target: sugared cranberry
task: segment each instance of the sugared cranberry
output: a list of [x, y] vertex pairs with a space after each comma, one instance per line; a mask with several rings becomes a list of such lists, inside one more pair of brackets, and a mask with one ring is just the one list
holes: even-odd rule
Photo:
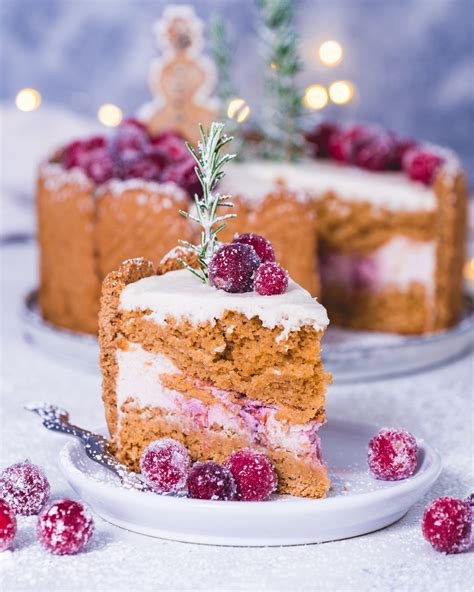
[[158, 157], [148, 156], [140, 156], [138, 159], [132, 162], [122, 164], [122, 170], [121, 175], [123, 179], [139, 178], [150, 181], [159, 181], [164, 163], [160, 161]]
[[108, 151], [107, 148], [101, 148], [89, 153], [89, 156], [87, 160], [83, 165], [83, 169], [90, 178], [97, 184], [101, 184], [107, 181], [113, 177], [116, 171], [115, 164]]
[[234, 243], [222, 245], [214, 255], [209, 265], [209, 277], [212, 285], [227, 292], [240, 293], [252, 291], [253, 287], [253, 278], [255, 273], [261, 262], [253, 247], [245, 244]]
[[472, 510], [470, 504], [464, 501], [449, 497], [442, 497], [435, 500], [429, 504], [424, 513], [422, 520], [422, 531], [425, 538], [433, 547], [437, 551], [445, 553], [457, 553], [468, 549], [472, 543]]
[[244, 501], [262, 501], [267, 500], [272, 493], [276, 490], [277, 484], [277, 476], [274, 468], [267, 456], [253, 449], [247, 448], [233, 452], [223, 465], [231, 471], [236, 484], [238, 498]]
[[107, 144], [107, 139], [103, 136], [95, 136], [87, 140], [80, 140], [74, 141], [65, 147], [62, 156], [62, 162], [65, 168], [69, 169], [73, 167], [77, 167], [84, 168], [90, 159], [90, 154], [95, 151], [106, 148]]
[[236, 493], [236, 485], [230, 470], [212, 461], [205, 462], [198, 462], [194, 464], [190, 472], [187, 483], [189, 496], [196, 499], [217, 500], [227, 501], [235, 499]]
[[14, 513], [18, 515], [32, 515], [37, 514], [48, 500], [50, 492], [50, 487], [45, 475], [38, 466], [27, 462], [13, 464], [5, 469], [0, 475], [0, 497], [6, 501]]
[[328, 158], [330, 155], [330, 145], [331, 139], [335, 134], [339, 132], [339, 126], [332, 122], [323, 122], [310, 131], [305, 135], [306, 141], [311, 145], [313, 156], [320, 158]]
[[392, 137], [388, 134], [379, 134], [354, 143], [352, 153], [352, 163], [359, 167], [373, 171], [383, 171], [389, 169], [394, 157], [395, 145]]
[[0, 499], [0, 553], [10, 547], [15, 537], [17, 529], [16, 519], [14, 513], [5, 500]]
[[330, 136], [329, 143], [329, 153], [332, 158], [339, 161], [349, 163], [353, 163], [353, 157], [356, 147], [364, 144], [372, 140], [377, 132], [374, 129], [366, 125], [358, 124], [337, 131]]
[[83, 549], [90, 539], [94, 530], [94, 522], [89, 512], [82, 503], [68, 499], [63, 499], [53, 503], [42, 510], [38, 518], [36, 530], [38, 538], [43, 547], [54, 555], [72, 555]]
[[417, 461], [417, 445], [416, 440], [413, 435], [405, 431], [385, 428], [379, 431], [372, 439], [369, 444], [368, 453], [368, 464], [370, 469], [374, 476], [378, 479], [390, 481], [404, 479], [408, 477], [414, 473]]
[[193, 158], [190, 156], [178, 162], [171, 163], [166, 166], [163, 171], [161, 177], [161, 182], [173, 182], [182, 188], [193, 198], [195, 193], [201, 194], [201, 187], [195, 171], [196, 164]]
[[404, 170], [412, 180], [419, 181], [427, 185], [431, 184], [439, 167], [443, 164], [443, 158], [427, 149], [420, 147], [415, 147], [405, 153], [402, 164]]
[[151, 144], [150, 150], [163, 156], [170, 162], [176, 162], [188, 158], [190, 154], [182, 137], [172, 131], [165, 131], [151, 138], [150, 144]]
[[268, 296], [284, 294], [288, 286], [288, 273], [281, 266], [274, 262], [267, 262], [260, 265], [254, 275], [254, 290], [261, 295]]
[[271, 242], [262, 236], [251, 233], [243, 233], [245, 234], [235, 235], [232, 243], [247, 244], [254, 248], [255, 251], [260, 258], [262, 262], [271, 261], [275, 261], [275, 254]]
[[189, 453], [185, 447], [179, 442], [171, 438], [162, 438], [151, 443], [144, 451], [140, 460], [141, 470], [150, 486], [157, 492], [179, 492], [185, 489], [188, 476], [191, 465]]
[[134, 125], [121, 125], [116, 131], [111, 140], [110, 145], [110, 152], [119, 169], [140, 159], [146, 151], [149, 140], [147, 133]]
[[473, 509], [474, 512], [474, 493], [473, 493], [469, 495], [465, 500]]

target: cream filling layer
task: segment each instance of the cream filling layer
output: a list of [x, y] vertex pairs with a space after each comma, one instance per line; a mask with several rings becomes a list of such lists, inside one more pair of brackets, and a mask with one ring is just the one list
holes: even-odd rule
[[210, 387], [203, 387], [218, 401], [212, 404], [208, 404], [197, 398], [185, 397], [181, 392], [168, 388], [162, 384], [161, 375], [181, 373], [165, 355], [148, 353], [139, 345], [130, 343], [126, 350], [118, 349], [116, 353], [118, 368], [116, 391], [120, 434], [120, 423], [128, 405], [144, 411], [158, 408], [166, 412], [167, 419], [174, 424], [178, 423], [185, 432], [196, 430], [204, 431], [217, 429], [225, 434], [235, 434], [246, 438], [249, 445], [256, 445], [264, 448], [283, 449], [299, 456], [307, 456], [316, 462], [320, 456], [320, 444], [317, 432], [321, 424], [315, 420], [304, 424], [293, 424], [276, 418], [277, 408], [248, 398], [243, 395], [237, 404], [225, 391]]
[[406, 291], [414, 284], [420, 284], [425, 288], [426, 294], [430, 297], [434, 294], [435, 284], [436, 252], [436, 241], [418, 241], [402, 236], [397, 236], [390, 240], [367, 256], [362, 257], [353, 254], [327, 253], [321, 257], [320, 269], [323, 286], [342, 285], [348, 289], [378, 292], [388, 288], [395, 288], [401, 291]]
[[291, 280], [284, 294], [272, 296], [262, 296], [255, 292], [241, 293], [229, 293], [203, 283], [186, 269], [169, 272], [163, 275], [147, 277], [126, 286], [121, 293], [120, 305], [123, 310], [151, 310], [148, 318], [159, 324], [165, 324], [168, 318], [187, 320], [195, 325], [209, 322], [213, 324], [228, 311], [240, 313], [249, 318], [258, 317], [266, 328], [272, 329], [276, 327], [282, 328], [277, 341], [285, 340], [291, 331], [297, 331], [303, 326], [310, 326], [319, 331], [325, 328], [329, 322], [325, 308], [320, 304], [305, 290]]

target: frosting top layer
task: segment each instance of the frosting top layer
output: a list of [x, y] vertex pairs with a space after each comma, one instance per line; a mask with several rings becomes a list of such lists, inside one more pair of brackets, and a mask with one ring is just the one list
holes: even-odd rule
[[371, 203], [375, 207], [382, 208], [392, 211], [430, 211], [436, 208], [436, 197], [432, 188], [408, 179], [402, 172], [374, 172], [329, 161], [308, 160], [297, 163], [258, 161], [239, 163], [230, 163], [226, 168], [226, 175], [221, 182], [219, 189], [223, 193], [230, 193], [245, 199], [257, 201], [264, 198], [275, 187], [278, 180], [283, 182], [291, 190], [308, 194], [317, 198], [324, 193], [333, 191], [347, 201], [363, 201]]
[[151, 310], [149, 318], [160, 324], [164, 324], [169, 317], [190, 321], [194, 325], [210, 322], [214, 323], [228, 311], [240, 313], [249, 319], [255, 317], [260, 319], [264, 327], [271, 329], [280, 326], [282, 330], [276, 341], [285, 340], [290, 332], [299, 330], [303, 326], [310, 326], [319, 331], [324, 329], [329, 324], [326, 309], [311, 296], [307, 291], [291, 280], [284, 294], [272, 296], [262, 296], [255, 292], [236, 294], [223, 291], [202, 283], [186, 269], [166, 273], [160, 276], [149, 276], [126, 286], [121, 294], [120, 306], [122, 310]]

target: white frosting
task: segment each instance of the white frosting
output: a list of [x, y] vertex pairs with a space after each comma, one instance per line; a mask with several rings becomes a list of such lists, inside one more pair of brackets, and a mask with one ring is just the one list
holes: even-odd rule
[[148, 318], [159, 324], [165, 324], [168, 318], [188, 321], [195, 325], [211, 322], [212, 324], [224, 315], [225, 311], [233, 311], [242, 314], [249, 319], [255, 317], [260, 319], [264, 327], [271, 329], [280, 326], [282, 330], [277, 339], [279, 341], [287, 338], [290, 332], [299, 330], [303, 326], [310, 326], [317, 330], [323, 330], [329, 322], [325, 308], [320, 304], [305, 290], [291, 280], [285, 293], [281, 295], [269, 296], [262, 296], [254, 292], [235, 294], [219, 290], [201, 282], [187, 269], [170, 272], [160, 276], [151, 276], [126, 286], [121, 294], [120, 305], [123, 310], [151, 310]]
[[141, 409], [145, 412], [145, 408], [165, 410], [168, 421], [180, 424], [183, 430], [187, 431], [192, 429], [211, 430], [216, 426], [230, 435], [237, 434], [247, 439], [249, 444], [259, 444], [277, 449], [281, 448], [298, 455], [319, 456], [319, 440], [316, 433], [320, 426], [319, 422], [313, 421], [303, 424], [292, 424], [276, 419], [277, 408], [246, 398], [244, 403], [235, 403], [225, 391], [210, 387], [205, 387], [218, 401], [209, 405], [196, 398], [187, 398], [180, 392], [163, 386], [160, 375], [180, 372], [165, 355], [148, 353], [140, 345], [129, 343], [127, 350], [117, 349], [118, 372], [116, 386], [118, 416], [120, 422], [125, 412], [121, 410], [122, 404], [133, 399], [133, 407]]
[[420, 241], [401, 236], [396, 236], [365, 257], [349, 254], [332, 253], [324, 256], [321, 261], [321, 272], [323, 284], [330, 285], [335, 283], [345, 285], [349, 288], [354, 287], [363, 287], [376, 292], [387, 288], [394, 287], [402, 291], [406, 290], [414, 283], [423, 285], [428, 295], [433, 295], [435, 283], [436, 249], [436, 241]]
[[292, 191], [303, 191], [316, 198], [329, 191], [333, 191], [346, 201], [362, 201], [371, 203], [374, 207], [394, 211], [430, 211], [436, 208], [436, 198], [432, 188], [411, 180], [402, 172], [372, 172], [359, 168], [328, 161], [307, 161], [296, 163], [257, 161], [229, 164], [226, 168], [226, 175], [220, 185], [220, 192], [233, 194], [245, 199], [259, 201], [275, 188], [277, 180], [282, 180]]

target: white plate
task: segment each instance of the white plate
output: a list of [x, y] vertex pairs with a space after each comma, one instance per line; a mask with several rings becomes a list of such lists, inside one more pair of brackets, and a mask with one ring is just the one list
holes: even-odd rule
[[279, 495], [267, 502], [224, 502], [187, 499], [123, 489], [115, 476], [89, 459], [79, 441], [68, 442], [60, 452], [60, 466], [68, 482], [81, 498], [90, 504], [95, 512], [110, 523], [135, 532], [166, 539], [187, 542], [222, 545], [251, 546], [271, 546], [316, 543], [352, 537], [368, 533], [390, 525], [399, 519], [424, 495], [437, 479], [441, 470], [441, 460], [439, 454], [425, 442], [419, 440], [419, 458], [416, 473], [406, 480], [395, 482], [376, 481], [368, 472], [366, 462], [367, 442], [378, 430], [373, 426], [364, 426], [331, 419], [321, 430], [323, 453], [330, 469], [333, 490], [326, 499], [316, 500]]
[[[403, 336], [391, 334], [347, 330], [329, 326], [322, 343], [322, 357], [327, 370], [332, 372], [336, 383], [343, 383], [390, 377], [424, 369], [452, 360], [466, 353], [473, 345], [474, 316], [471, 305], [466, 297], [466, 303], [464, 317], [459, 324], [446, 331], [420, 336]], [[37, 305], [37, 291], [32, 291], [25, 297], [21, 313], [24, 333], [27, 340], [46, 352], [75, 366], [79, 365], [90, 371], [98, 372], [98, 359], [99, 353], [97, 339], [93, 336], [75, 333], [64, 329], [59, 329], [42, 318]]]

